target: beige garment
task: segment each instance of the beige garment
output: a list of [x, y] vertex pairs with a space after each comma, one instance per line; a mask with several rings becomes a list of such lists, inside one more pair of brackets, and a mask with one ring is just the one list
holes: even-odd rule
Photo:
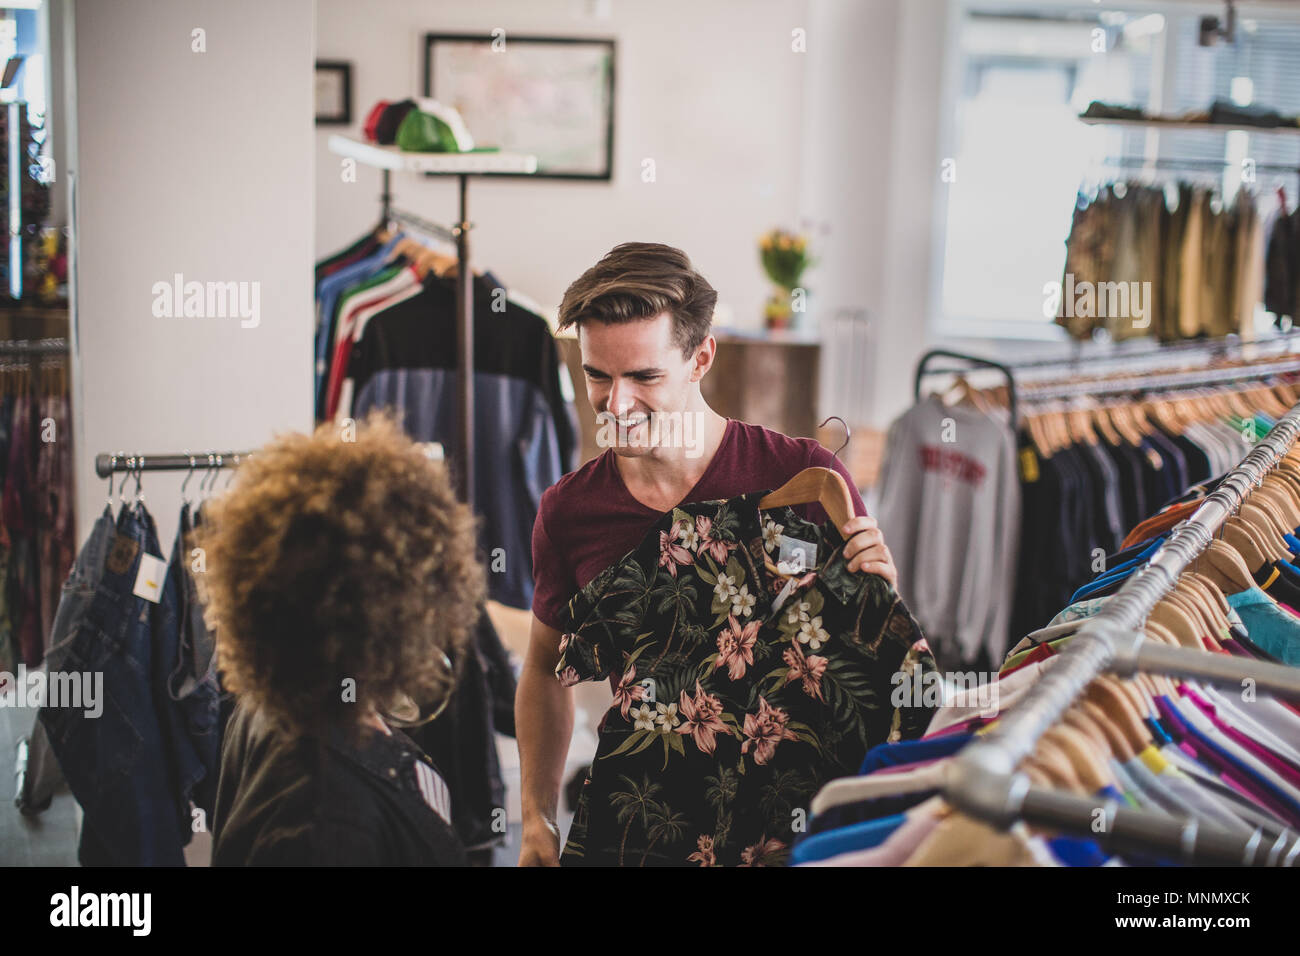
[[1031, 838], [1023, 826], [1017, 825], [1006, 833], [954, 810], [950, 815], [933, 830], [903, 865], [909, 867], [934, 866], [1041, 866], [1046, 862], [1041, 855], [1034, 852], [1029, 843]]
[[1263, 222], [1254, 197], [1244, 190], [1238, 194], [1238, 200], [1242, 205], [1243, 217], [1239, 228], [1237, 249], [1238, 279], [1236, 294], [1236, 330], [1246, 342], [1253, 339], [1256, 309], [1263, 298], [1264, 278], [1264, 247]]
[[1227, 279], [1227, 267], [1231, 262], [1231, 256], [1227, 252], [1229, 211], [1225, 209], [1215, 212], [1208, 192], [1203, 192], [1201, 227], [1202, 255], [1202, 271], [1200, 283], [1198, 330], [1212, 337], [1225, 335], [1223, 292]]
[[1179, 309], [1177, 329], [1180, 338], [1195, 337], [1201, 328], [1200, 317], [1201, 288], [1203, 269], [1203, 258], [1202, 226], [1205, 210], [1202, 206], [1206, 196], [1203, 190], [1197, 189], [1192, 194], [1184, 227], [1180, 266]]

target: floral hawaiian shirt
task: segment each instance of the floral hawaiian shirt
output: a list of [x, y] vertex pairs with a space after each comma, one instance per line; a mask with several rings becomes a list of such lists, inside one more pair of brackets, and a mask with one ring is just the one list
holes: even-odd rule
[[565, 685], [614, 676], [617, 682], [613, 704], [602, 720], [598, 748], [562, 856], [563, 865], [781, 865], [806, 822], [811, 798], [829, 778], [856, 773], [866, 751], [878, 743], [921, 737], [932, 715], [931, 695], [917, 692], [922, 683], [936, 678], [934, 660], [911, 613], [883, 577], [847, 571], [842, 537], [830, 521], [819, 528], [785, 507], [759, 513], [763, 491], [726, 500], [690, 503], [668, 512], [637, 548], [574, 595], [564, 615], [557, 676]]

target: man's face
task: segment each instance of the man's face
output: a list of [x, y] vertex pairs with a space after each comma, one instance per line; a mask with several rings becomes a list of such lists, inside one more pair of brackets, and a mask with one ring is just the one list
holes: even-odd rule
[[706, 372], [712, 356], [712, 338], [708, 339], [694, 355], [684, 358], [681, 347], [673, 340], [672, 317], [666, 312], [654, 318], [622, 324], [583, 322], [579, 327], [579, 341], [588, 397], [597, 416], [598, 437], [618, 435], [618, 442], [600, 442], [612, 447], [619, 455], [638, 456], [652, 453], [661, 433], [658, 424], [675, 413], [679, 422], [690, 401], [693, 385]]

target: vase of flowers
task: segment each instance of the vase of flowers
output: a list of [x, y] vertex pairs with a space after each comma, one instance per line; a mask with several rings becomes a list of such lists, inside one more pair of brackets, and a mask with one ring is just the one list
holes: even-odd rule
[[765, 306], [765, 324], [768, 329], [786, 329], [794, 323], [795, 315], [803, 313], [807, 290], [801, 286], [802, 275], [813, 262], [808, 253], [806, 236], [796, 234], [775, 228], [760, 238], [760, 261], [774, 289]]

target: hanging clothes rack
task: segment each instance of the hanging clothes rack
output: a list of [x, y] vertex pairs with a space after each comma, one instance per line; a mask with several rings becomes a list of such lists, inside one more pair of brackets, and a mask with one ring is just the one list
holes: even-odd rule
[[155, 455], [116, 453], [101, 453], [96, 456], [95, 469], [98, 477], [107, 478], [116, 473], [138, 473], [148, 471], [210, 470], [237, 467], [243, 460], [252, 456], [254, 452], [214, 452], [207, 451], [199, 453], [159, 454]]
[[[1211, 682], [1236, 685], [1247, 676], [1263, 677], [1269, 690], [1294, 698], [1300, 696], [1300, 673], [1294, 668], [1262, 662], [1194, 661], [1199, 652], [1149, 645], [1142, 630], [1148, 615], [1212, 539], [1216, 531], [1289, 450], [1300, 433], [1300, 404], [1291, 409], [1185, 522], [1179, 525], [1142, 570], [1136, 573], [1096, 615], [1084, 621], [1051, 670], [986, 735], [969, 743], [944, 769], [944, 797], [965, 813], [1004, 828], [1019, 820], [1091, 836], [1107, 848], [1153, 853], [1183, 862], [1226, 865], [1300, 865], [1300, 835], [1285, 830], [1270, 842], [1258, 828], [1249, 839], [1204, 820], [1178, 818], [1034, 786], [1015, 769], [1093, 680], [1105, 671], [1127, 677], [1139, 670], [1191, 676]], [[1106, 826], [1098, 833], [1095, 826], [1097, 809], [1105, 811]]]
[[[456, 306], [458, 389], [459, 394], [458, 445], [453, 461], [458, 491], [465, 502], [473, 506], [474, 473], [473, 332], [473, 292], [469, 237], [472, 225], [468, 217], [468, 181], [471, 176], [498, 173], [536, 173], [536, 156], [511, 153], [410, 153], [391, 146], [380, 146], [336, 135], [328, 140], [331, 151], [380, 169], [382, 174], [381, 221], [406, 224], [416, 230], [455, 243], [457, 251]], [[453, 175], [457, 177], [458, 217], [454, 225], [447, 227], [394, 208], [392, 200], [391, 174], [394, 170], [430, 175]]]
[[[1043, 382], [1025, 381], [1025, 377], [1048, 373], [1053, 369], [1078, 372], [1086, 361], [1089, 369], [1101, 364], [1156, 361], [1169, 357], [1206, 352], [1208, 358], [1223, 358], [1234, 348], [1282, 344], [1290, 348], [1296, 332], [1288, 330], [1261, 342], [1242, 342], [1231, 337], [1193, 342], [1181, 342], [1141, 352], [1117, 353], [1082, 358], [1075, 356], [1004, 363], [963, 352], [941, 349], [926, 351], [918, 361], [914, 378], [914, 401], [920, 401], [924, 379], [938, 375], [960, 375], [983, 369], [1000, 372], [1006, 382], [1011, 423], [1017, 423], [1016, 413], [1026, 400], [1038, 401], [1068, 397], [1133, 394], [1250, 380], [1300, 370], [1300, 355], [1292, 356], [1288, 353], [1231, 367], [1161, 372], [1157, 369], [1142, 372], [1140, 376], [1089, 379], [1075, 382], [1047, 381]], [[968, 363], [968, 367], [932, 367], [930, 363], [937, 358], [952, 359]]]

